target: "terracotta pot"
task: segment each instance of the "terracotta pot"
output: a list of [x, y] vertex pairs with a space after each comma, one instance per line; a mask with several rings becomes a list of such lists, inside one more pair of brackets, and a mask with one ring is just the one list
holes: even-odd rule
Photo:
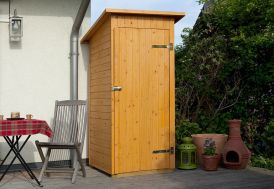
[[223, 148], [227, 140], [228, 136], [229, 135], [221, 134], [194, 134], [193, 136], [192, 134], [193, 142], [197, 148], [197, 155], [198, 163], [201, 167], [203, 164], [203, 160], [202, 155], [204, 152], [203, 146], [207, 138], [211, 138], [215, 141], [216, 147], [216, 154], [222, 154]]
[[222, 157], [218, 154], [217, 154], [213, 156], [203, 155], [202, 154], [203, 162], [203, 166], [204, 170], [209, 171], [216, 171], [218, 168], [218, 166], [220, 162], [220, 157]]

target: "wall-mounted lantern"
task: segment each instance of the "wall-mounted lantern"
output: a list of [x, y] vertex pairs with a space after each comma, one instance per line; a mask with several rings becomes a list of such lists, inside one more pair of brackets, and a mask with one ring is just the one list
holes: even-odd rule
[[15, 42], [21, 41], [21, 39], [23, 35], [23, 19], [22, 17], [18, 17], [17, 14], [16, 8], [14, 11], [14, 16], [12, 17], [10, 17], [9, 27], [9, 31], [10, 41]]

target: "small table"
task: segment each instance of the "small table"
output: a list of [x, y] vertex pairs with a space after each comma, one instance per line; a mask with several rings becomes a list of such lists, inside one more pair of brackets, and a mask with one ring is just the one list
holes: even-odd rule
[[[46, 121], [32, 119], [34, 120], [1, 120], [0, 123], [0, 136], [3, 136], [10, 148], [9, 152], [7, 154], [0, 165], [0, 169], [4, 163], [12, 151], [15, 155], [11, 162], [5, 170], [0, 179], [0, 181], [2, 180], [11, 166], [14, 162], [16, 158], [18, 159], [31, 178], [35, 180], [39, 186], [42, 186], [26, 162], [23, 158], [20, 153], [31, 136], [31, 135], [38, 134], [43, 134], [49, 137], [53, 137], [53, 133]], [[22, 136], [23, 135], [28, 135], [23, 144], [19, 146], [19, 141]]]

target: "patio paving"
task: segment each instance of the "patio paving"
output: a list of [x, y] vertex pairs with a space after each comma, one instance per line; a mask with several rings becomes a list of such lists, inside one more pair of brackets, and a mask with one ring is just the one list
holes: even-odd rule
[[[261, 169], [251, 168], [244, 170], [234, 170], [220, 169], [216, 172], [206, 172], [200, 169], [189, 171], [176, 170], [175, 172], [137, 176], [123, 177], [118, 178], [116, 177], [110, 177], [94, 169], [87, 167], [87, 176], [85, 179], [79, 175], [75, 184], [71, 184], [70, 175], [59, 177], [54, 176], [47, 178], [46, 176], [43, 182], [43, 189], [129, 189], [202, 189], [246, 189], [244, 188], [253, 189], [274, 189], [274, 172]], [[22, 189], [41, 188], [31, 181], [25, 172], [21, 173], [9, 173], [0, 184], [0, 189]]]

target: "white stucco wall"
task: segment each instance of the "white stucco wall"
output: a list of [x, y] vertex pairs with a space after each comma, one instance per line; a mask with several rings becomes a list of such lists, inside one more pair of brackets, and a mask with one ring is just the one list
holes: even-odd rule
[[[6, 118], [10, 116], [10, 112], [15, 111], [19, 111], [24, 118], [27, 113], [33, 114], [35, 119], [42, 119], [51, 124], [53, 117], [55, 100], [64, 100], [69, 99], [70, 84], [69, 43], [70, 31], [75, 17], [80, 4], [81, 0], [13, 0], [11, 5], [12, 11], [16, 8], [18, 15], [23, 17], [23, 29], [24, 35], [21, 43], [10, 43], [9, 39], [8, 24], [0, 22], [0, 114], [4, 114]], [[87, 77], [88, 45], [80, 45], [79, 66], [79, 99], [87, 99]], [[48, 141], [47, 137], [39, 134], [32, 136], [30, 141], [24, 150], [23, 154], [28, 162], [37, 162], [41, 161], [34, 143], [35, 140]], [[0, 1], [0, 20], [8, 20], [8, 1]], [[80, 32], [80, 37], [87, 31], [90, 26], [90, 12], [88, 11]], [[3, 158], [8, 148], [3, 139], [4, 138], [0, 138], [0, 158]], [[83, 157], [86, 158], [86, 145], [84, 148]]]

